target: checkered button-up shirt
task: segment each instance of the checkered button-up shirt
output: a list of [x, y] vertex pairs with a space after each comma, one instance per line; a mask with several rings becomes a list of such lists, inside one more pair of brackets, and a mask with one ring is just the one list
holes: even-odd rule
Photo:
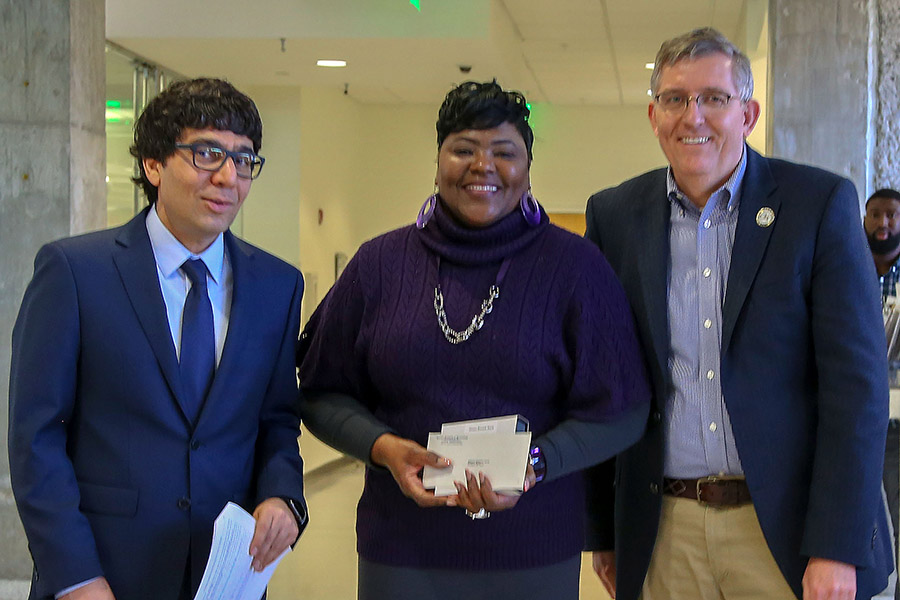
[[899, 281], [900, 283], [900, 260], [896, 261], [889, 270], [889, 271], [879, 278], [879, 282], [883, 304], [888, 297], [896, 297], [896, 286]]

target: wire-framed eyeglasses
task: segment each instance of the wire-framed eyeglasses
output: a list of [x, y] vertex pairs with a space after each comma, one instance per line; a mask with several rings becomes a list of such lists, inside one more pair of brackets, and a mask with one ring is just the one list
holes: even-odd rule
[[252, 152], [242, 151], [231, 151], [206, 143], [194, 143], [190, 144], [176, 143], [175, 147], [179, 149], [187, 149], [191, 151], [194, 167], [205, 171], [214, 172], [222, 168], [230, 157], [233, 161], [237, 176], [244, 179], [256, 179], [259, 175], [265, 162], [264, 158]]
[[674, 91], [657, 94], [654, 98], [661, 109], [666, 112], [673, 114], [680, 113], [686, 110], [692, 99], [696, 103], [699, 111], [704, 112], [712, 112], [724, 110], [734, 96], [723, 92], [713, 91], [704, 92], [694, 95], [689, 95], [682, 92]]

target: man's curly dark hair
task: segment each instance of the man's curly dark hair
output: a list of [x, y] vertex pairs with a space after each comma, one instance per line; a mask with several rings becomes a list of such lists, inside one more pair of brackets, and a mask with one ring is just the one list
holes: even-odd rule
[[141, 174], [133, 179], [134, 183], [141, 186], [150, 203], [155, 203], [158, 197], [158, 189], [149, 182], [144, 169], [143, 159], [152, 158], [163, 162], [175, 153], [175, 145], [185, 128], [200, 129], [211, 128], [230, 132], [248, 137], [252, 142], [254, 152], [258, 153], [262, 143], [262, 123], [255, 102], [226, 81], [212, 78], [197, 78], [197, 79], [177, 81], [151, 100], [136, 122], [134, 133], [134, 142], [129, 151], [138, 161]]

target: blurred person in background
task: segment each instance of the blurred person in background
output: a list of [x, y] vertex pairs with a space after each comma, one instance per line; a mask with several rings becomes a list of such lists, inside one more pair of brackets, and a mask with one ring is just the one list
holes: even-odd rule
[[[876, 191], [867, 199], [863, 224], [878, 277], [878, 288], [886, 315], [892, 310], [896, 310], [897, 284], [900, 279], [900, 270], [897, 259], [900, 255], [900, 192], [889, 188], [884, 188]], [[894, 549], [896, 558], [898, 535], [897, 527], [900, 510], [900, 419], [891, 418], [889, 422], [884, 460], [883, 481], [889, 507], [894, 533]], [[892, 386], [896, 386], [898, 365], [896, 350], [889, 350], [889, 364]], [[897, 319], [886, 319], [886, 327], [897, 326]], [[900, 590], [896, 590], [894, 596], [900, 598]]]

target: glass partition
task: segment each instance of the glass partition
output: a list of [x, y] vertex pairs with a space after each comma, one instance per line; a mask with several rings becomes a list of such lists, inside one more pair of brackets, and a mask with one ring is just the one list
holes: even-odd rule
[[131, 180], [138, 172], [137, 163], [128, 151], [133, 141], [133, 129], [136, 118], [151, 99], [174, 80], [184, 78], [179, 74], [154, 64], [108, 41], [106, 47], [106, 107], [105, 111], [107, 154], [107, 226], [115, 226], [125, 223], [145, 206], [147, 200]]

